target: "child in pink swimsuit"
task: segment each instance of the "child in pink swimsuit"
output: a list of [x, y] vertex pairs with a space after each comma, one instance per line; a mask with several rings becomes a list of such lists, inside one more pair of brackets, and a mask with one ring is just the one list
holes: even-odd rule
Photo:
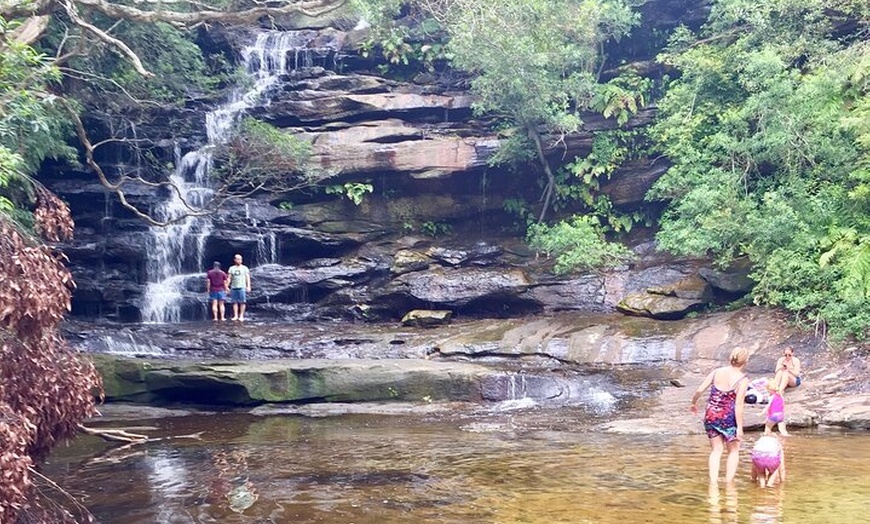
[[751, 452], [752, 467], [751, 472], [751, 477], [752, 481], [758, 481], [760, 487], [771, 487], [778, 482], [784, 482], [786, 474], [784, 452], [780, 440], [776, 437], [770, 435], [766, 435], [759, 438]]
[[771, 394], [770, 402], [765, 408], [763, 412], [766, 416], [765, 428], [764, 435], [771, 435], [773, 426], [776, 425], [779, 431], [782, 436], [789, 436], [786, 426], [784, 412], [784, 400], [782, 390], [778, 388], [776, 383], [768, 381], [768, 388]]

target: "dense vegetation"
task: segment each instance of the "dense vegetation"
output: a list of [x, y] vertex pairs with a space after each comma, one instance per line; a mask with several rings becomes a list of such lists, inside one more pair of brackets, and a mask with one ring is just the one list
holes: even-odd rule
[[[675, 28], [653, 68], [613, 63], [611, 55], [640, 23], [635, 0], [358, 0], [353, 3], [375, 25], [361, 52], [383, 57], [383, 72], [409, 63], [431, 72], [439, 65], [460, 73], [477, 96], [476, 113], [493, 121], [504, 141], [494, 163], [523, 170], [541, 184], [540, 202], [511, 202], [512, 209], [528, 222], [531, 245], [556, 257], [559, 272], [621, 264], [630, 252], [611, 241], [646, 217], [614, 208], [597, 187], [624, 162], [642, 155], [664, 155], [674, 165], [647, 196], [668, 206], [657, 222], [659, 246], [677, 255], [711, 256], [723, 267], [747, 257], [754, 268], [754, 302], [786, 308], [798, 319], [840, 336], [867, 337], [870, 317], [870, 6], [865, 0], [713, 0], [708, 21], [699, 29]], [[33, 179], [48, 158], [74, 164], [83, 160], [102, 178], [98, 152], [88, 133], [96, 130], [105, 139], [126, 141], [130, 152], [162, 174], [166, 167], [127, 131], [131, 124], [148, 125], [152, 109], [182, 108], [189, 100], [215, 98], [217, 89], [233, 82], [236, 71], [221, 51], [202, 52], [200, 22], [252, 23], [266, 13], [326, 12], [344, 4], [342, 0], [289, 0], [266, 9], [255, 2], [154, 4], [103, 0], [4, 2], [0, 18], [0, 290], [6, 294], [0, 302], [0, 466], [10, 479], [0, 491], [0, 521], [21, 510], [32, 482], [30, 467], [92, 410], [92, 389], [99, 386], [92, 369], [69, 353], [55, 331], [68, 302], [71, 282], [55, 253], [36, 238], [57, 239], [72, 232], [65, 207]], [[308, 145], [279, 134], [261, 123], [246, 120], [219, 159], [230, 185], [248, 192], [268, 185], [283, 173], [303, 171]], [[645, 134], [626, 130], [597, 135], [590, 155], [554, 163], [543, 151], [584, 126], [584, 117], [595, 112], [623, 125], [647, 102], [655, 91], [658, 118]], [[338, 187], [357, 202], [371, 186]], [[123, 181], [103, 181], [123, 197]]]
[[[800, 319], [839, 335], [867, 336], [870, 299], [870, 226], [867, 218], [870, 168], [870, 5], [859, 0], [715, 0], [706, 24], [697, 32], [678, 26], [648, 79], [622, 72], [605, 82], [601, 73], [607, 55], [638, 21], [630, 8], [643, 2], [608, 0], [508, 0], [496, 3], [462, 0], [448, 1], [366, 1], [395, 16], [401, 4], [405, 18], [414, 16], [434, 27], [451, 65], [472, 75], [471, 88], [479, 97], [478, 112], [499, 117], [507, 138], [498, 159], [511, 162], [541, 159], [541, 142], [581, 128], [583, 115], [595, 110], [624, 123], [644, 101], [653, 86], [663, 93], [657, 103], [659, 116], [645, 140], [631, 140], [615, 155], [614, 140], [598, 136], [595, 143], [610, 143], [610, 148], [595, 148], [586, 158], [568, 159], [558, 167], [541, 160], [548, 181], [530, 238], [533, 246], [558, 256], [556, 269], [562, 271], [619, 263], [626, 255], [603, 240], [602, 233], [628, 230], [633, 222], [595, 193], [598, 175], [608, 174], [626, 158], [640, 154], [666, 156], [674, 165], [647, 197], [669, 204], [658, 222], [660, 247], [678, 255], [711, 256], [724, 268], [742, 256], [750, 258], [758, 284], [752, 296], [757, 303], [787, 308]], [[550, 226], [544, 220], [553, 192], [562, 199], [585, 202], [584, 218], [562, 219]], [[386, 17], [389, 36], [397, 34], [394, 17]], [[407, 39], [420, 37], [406, 31]]]
[[661, 221], [658, 237], [661, 247], [677, 254], [714, 256], [723, 266], [742, 255], [752, 259], [758, 284], [753, 293], [756, 303], [785, 307], [800, 319], [829, 328], [834, 335], [867, 336], [870, 289], [870, 192], [870, 15], [870, 4], [856, 0], [776, 0], [768, 2], [722, 0], [715, 2], [708, 22], [698, 35], [682, 29], [673, 35], [669, 49], [659, 58], [679, 74], [660, 103], [659, 120], [651, 132], [662, 152], [675, 163], [648, 197], [671, 202]]

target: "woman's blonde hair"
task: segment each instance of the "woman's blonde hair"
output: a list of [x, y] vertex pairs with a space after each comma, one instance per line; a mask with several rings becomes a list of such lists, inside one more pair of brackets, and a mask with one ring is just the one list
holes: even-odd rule
[[747, 349], [742, 347], [737, 347], [732, 350], [729, 359], [729, 361], [732, 366], [742, 366], [746, 364], [749, 357], [749, 353]]

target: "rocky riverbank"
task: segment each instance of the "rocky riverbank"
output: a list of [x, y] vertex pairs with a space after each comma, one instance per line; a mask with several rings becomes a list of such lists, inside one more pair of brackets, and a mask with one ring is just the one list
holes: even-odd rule
[[[804, 366], [804, 384], [786, 395], [788, 424], [793, 428], [826, 425], [870, 429], [870, 395], [866, 360], [859, 349], [832, 351], [814, 337], [802, 336], [776, 313], [754, 307], [738, 311], [709, 314], [678, 321], [573, 312], [516, 319], [466, 320], [431, 329], [365, 324], [195, 324], [163, 326], [128, 326], [120, 330], [83, 325], [68, 325], [68, 335], [78, 347], [93, 354], [105, 378], [108, 399], [145, 402], [158, 405], [190, 402], [248, 406], [271, 405], [283, 411], [304, 414], [355, 411], [397, 413], [396, 406], [419, 406], [434, 411], [439, 401], [478, 404], [524, 400], [528, 409], [578, 407], [594, 412], [605, 421], [599, 428], [607, 431], [637, 433], [701, 432], [701, 424], [688, 411], [691, 394], [709, 370], [725, 362], [732, 348], [740, 344], [753, 352], [746, 372], [753, 378], [769, 375], [784, 346], [794, 347]], [[748, 406], [747, 424], [754, 428], [762, 424], [761, 405]]]

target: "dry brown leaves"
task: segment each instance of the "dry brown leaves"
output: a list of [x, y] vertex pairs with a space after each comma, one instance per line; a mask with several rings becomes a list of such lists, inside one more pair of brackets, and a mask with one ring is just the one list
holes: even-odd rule
[[[24, 235], [12, 224], [0, 216], [0, 523], [14, 522], [27, 501], [32, 482], [27, 469], [46, 456], [57, 443], [74, 435], [80, 422], [95, 413], [94, 398], [102, 393], [102, 383], [91, 362], [79, 357], [58, 334], [58, 325], [70, 308], [72, 277], [61, 261], [60, 254]], [[40, 210], [36, 214], [40, 230], [53, 240], [70, 237], [73, 230], [67, 207], [56, 197], [43, 189], [40, 195]], [[40, 512], [40, 508], [27, 508], [28, 512]]]
[[34, 217], [38, 232], [45, 238], [50, 241], [56, 242], [64, 240], [71, 240], [73, 237], [74, 223], [68, 206], [54, 194], [41, 186], [36, 186], [37, 207], [34, 212]]

